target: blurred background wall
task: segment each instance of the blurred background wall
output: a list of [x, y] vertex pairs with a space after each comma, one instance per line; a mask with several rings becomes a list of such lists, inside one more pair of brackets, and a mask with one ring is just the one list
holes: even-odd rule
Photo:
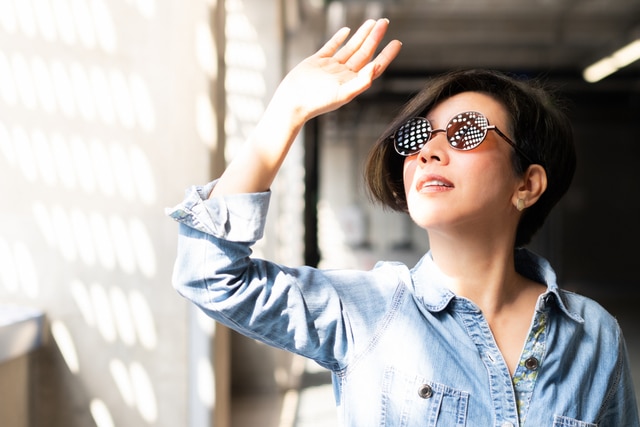
[[[43, 347], [32, 354], [28, 363], [28, 426], [185, 426], [194, 421], [188, 410], [212, 411], [214, 403], [213, 357], [202, 358], [210, 348], [193, 348], [198, 336], [211, 337], [213, 324], [198, 321], [170, 284], [177, 230], [162, 210], [178, 202], [187, 183], [208, 181], [218, 140], [215, 92], [218, 65], [213, 26], [217, 6], [215, 1], [95, 0], [1, 0], [0, 13], [0, 312], [3, 305], [35, 307], [45, 313]], [[7, 401], [23, 387], [12, 376], [0, 375], [0, 401]], [[17, 407], [0, 407], [0, 425], [5, 426]], [[197, 368], [198, 383], [192, 381]]]

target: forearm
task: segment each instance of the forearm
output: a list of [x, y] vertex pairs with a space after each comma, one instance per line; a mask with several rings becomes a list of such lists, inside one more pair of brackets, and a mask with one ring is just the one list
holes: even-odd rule
[[305, 119], [303, 114], [289, 107], [275, 96], [247, 141], [220, 178], [218, 183], [213, 190], [210, 197], [229, 194], [266, 192], [270, 187], [279, 169], [296, 137], [304, 124]]

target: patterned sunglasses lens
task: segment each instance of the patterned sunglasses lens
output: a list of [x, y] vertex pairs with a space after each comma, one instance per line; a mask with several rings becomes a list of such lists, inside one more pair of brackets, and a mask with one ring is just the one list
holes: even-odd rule
[[395, 149], [400, 155], [407, 156], [413, 155], [421, 150], [429, 139], [432, 129], [430, 124], [425, 118], [415, 117], [403, 124], [396, 132], [394, 136], [394, 145]]
[[461, 150], [470, 150], [477, 147], [484, 139], [487, 133], [488, 121], [485, 116], [477, 112], [466, 112], [459, 114], [449, 121], [446, 129], [447, 139], [452, 147]]

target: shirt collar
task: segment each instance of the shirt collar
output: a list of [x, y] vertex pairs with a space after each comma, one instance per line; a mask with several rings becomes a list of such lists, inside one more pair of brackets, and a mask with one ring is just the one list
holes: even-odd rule
[[[515, 250], [515, 265], [517, 272], [530, 279], [543, 284], [547, 286], [547, 290], [539, 299], [536, 309], [543, 311], [547, 309], [549, 305], [554, 304], [568, 317], [579, 323], [583, 323], [584, 319], [576, 312], [569, 307], [558, 286], [555, 272], [546, 259], [524, 248], [520, 248]], [[437, 312], [444, 310], [456, 296], [446, 285], [446, 277], [433, 260], [431, 252], [427, 252], [411, 271], [412, 282], [414, 294], [430, 312]]]

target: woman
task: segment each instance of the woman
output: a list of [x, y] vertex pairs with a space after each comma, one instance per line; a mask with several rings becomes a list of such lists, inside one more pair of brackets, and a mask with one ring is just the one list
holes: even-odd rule
[[392, 41], [371, 60], [387, 28], [388, 20], [367, 21], [343, 47], [348, 31], [341, 30], [322, 48], [295, 68], [283, 80], [244, 151], [236, 157], [218, 181], [190, 189], [185, 200], [169, 213], [181, 223], [174, 283], [177, 290], [217, 320], [256, 340], [312, 358], [333, 373], [335, 397], [344, 426], [612, 426], [638, 426], [638, 416], [624, 341], [616, 321], [594, 301], [559, 289], [553, 271], [545, 260], [520, 247], [525, 245], [569, 186], [576, 162], [569, 122], [543, 91], [498, 73], [479, 71], [451, 73], [431, 82], [407, 106], [373, 147], [365, 174], [373, 197], [392, 209], [408, 212], [416, 223], [427, 231], [431, 249], [412, 270], [400, 263], [381, 262], [371, 271], [324, 271], [307, 267], [292, 268], [250, 257], [252, 244], [262, 236], [271, 184], [297, 133], [308, 119], [344, 105], [371, 85], [401, 50], [399, 41]]

